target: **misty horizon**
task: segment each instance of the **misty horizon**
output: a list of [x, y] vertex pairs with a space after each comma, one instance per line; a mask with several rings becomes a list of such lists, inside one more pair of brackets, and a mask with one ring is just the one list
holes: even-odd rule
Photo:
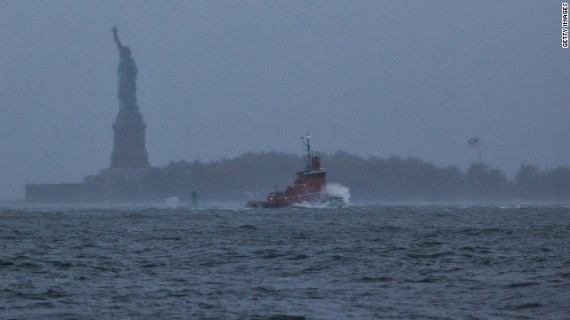
[[118, 111], [116, 71], [119, 59], [110, 28], [118, 25], [123, 43], [130, 47], [138, 68], [138, 102], [147, 127], [147, 149], [151, 166], [163, 166], [174, 160], [207, 161], [237, 157], [248, 152], [275, 151], [300, 155], [303, 150], [298, 138], [308, 130], [312, 134], [314, 149], [330, 154], [341, 150], [360, 157], [416, 157], [440, 167], [455, 165], [464, 170], [479, 159], [478, 148], [468, 147], [468, 139], [480, 138], [483, 162], [513, 176], [523, 163], [546, 169], [569, 166], [569, 159], [568, 50], [560, 47], [560, 2], [522, 2], [516, 6], [488, 1], [475, 3], [371, 2], [270, 2], [244, 1], [115, 3], [110, 1], [94, 2], [0, 2], [0, 116], [3, 121], [0, 131], [0, 199], [22, 199], [25, 183], [78, 181], [109, 166], [113, 140], [111, 125]]

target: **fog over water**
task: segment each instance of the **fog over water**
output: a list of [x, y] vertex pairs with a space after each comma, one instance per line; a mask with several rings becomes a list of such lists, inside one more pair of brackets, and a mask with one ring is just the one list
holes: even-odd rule
[[117, 24], [122, 43], [131, 47], [138, 69], [138, 103], [147, 125], [147, 149], [151, 166], [163, 165], [172, 160], [209, 160], [237, 156], [248, 151], [279, 151], [301, 154], [300, 136], [310, 129], [316, 150], [332, 154], [339, 149], [361, 156], [415, 156], [442, 166], [455, 164], [464, 169], [478, 159], [477, 149], [467, 147], [467, 139], [478, 137], [482, 140], [482, 160], [513, 175], [523, 162], [545, 168], [570, 165], [569, 49], [561, 49], [561, 1], [495, 2], [349, 1], [120, 1], [0, 1], [0, 199], [22, 199], [25, 182], [74, 182], [109, 165], [113, 142], [111, 125], [118, 111], [117, 88], [118, 53], [110, 29]]

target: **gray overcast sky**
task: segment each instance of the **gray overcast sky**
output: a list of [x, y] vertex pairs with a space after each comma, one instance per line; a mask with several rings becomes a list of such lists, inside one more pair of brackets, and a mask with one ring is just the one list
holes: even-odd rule
[[477, 150], [467, 147], [467, 138], [480, 137], [483, 143], [483, 161], [513, 174], [523, 162], [546, 168], [570, 164], [570, 89], [569, 49], [561, 49], [561, 1], [325, 1], [0, 1], [0, 199], [20, 199], [26, 182], [74, 182], [109, 165], [113, 141], [111, 125], [118, 110], [116, 71], [119, 59], [110, 28], [117, 24], [122, 42], [131, 47], [138, 69], [138, 102], [147, 126], [147, 148], [151, 165], [163, 165], [172, 160], [206, 160], [237, 156], [247, 151], [281, 151], [302, 154], [299, 136], [310, 129], [316, 149], [329, 153], [341, 150], [363, 156], [415, 156], [440, 165], [456, 164], [463, 168], [477, 160]]

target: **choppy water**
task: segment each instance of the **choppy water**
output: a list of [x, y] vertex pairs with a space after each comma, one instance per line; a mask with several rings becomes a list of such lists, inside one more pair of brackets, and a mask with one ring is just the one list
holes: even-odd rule
[[496, 207], [353, 207], [344, 209], [321, 209], [291, 208], [275, 210], [261, 209], [72, 209], [0, 209], [0, 319], [120, 319], [190, 318], [233, 319], [480, 319], [499, 318], [522, 319], [568, 319], [570, 314], [570, 209], [561, 207], [500, 208]]

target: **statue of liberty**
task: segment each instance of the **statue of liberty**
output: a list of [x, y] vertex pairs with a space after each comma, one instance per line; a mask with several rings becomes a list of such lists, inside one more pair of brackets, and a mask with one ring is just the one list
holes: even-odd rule
[[[139, 111], [136, 98], [136, 84], [137, 68], [131, 54], [130, 48], [122, 45], [118, 37], [118, 31], [116, 27], [113, 27], [112, 31], [120, 56], [120, 61], [118, 67], [118, 96], [120, 109], [113, 124], [114, 136], [114, 142], [113, 151], [111, 155], [111, 169], [130, 169], [144, 169], [149, 167], [148, 156], [146, 151], [145, 134], [146, 125], [143, 121], [142, 115]], [[128, 176], [115, 176], [120, 173], [116, 172], [107, 177], [113, 181], [122, 181], [133, 177]]]
[[120, 56], [120, 60], [118, 68], [118, 96], [120, 108], [120, 113], [124, 114], [127, 113], [138, 113], [138, 106], [136, 100], [136, 83], [137, 69], [134, 60], [131, 56], [131, 49], [127, 46], [123, 46], [120, 41], [117, 34], [118, 31], [116, 25], [112, 30], [115, 42], [118, 48]]

